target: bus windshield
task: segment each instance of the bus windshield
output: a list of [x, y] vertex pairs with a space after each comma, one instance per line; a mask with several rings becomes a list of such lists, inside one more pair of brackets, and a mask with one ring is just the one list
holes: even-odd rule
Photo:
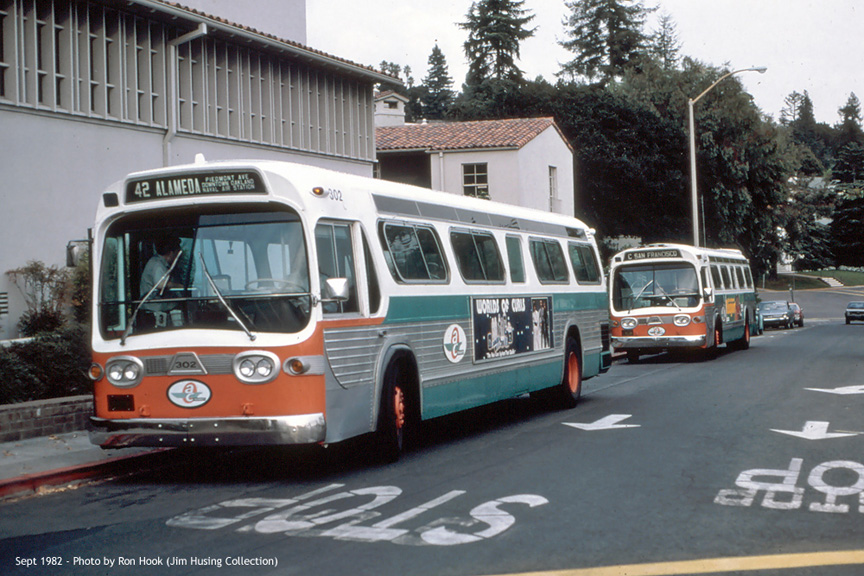
[[619, 311], [628, 311], [643, 308], [659, 306], [681, 308], [698, 306], [700, 301], [698, 277], [694, 266], [684, 263], [660, 263], [658, 264], [639, 264], [621, 267], [616, 270], [612, 285], [612, 299], [614, 308]]
[[188, 210], [172, 213], [130, 215], [112, 223], [106, 235], [98, 287], [99, 322], [104, 338], [120, 338], [148, 332], [194, 328], [296, 333], [308, 324], [312, 304], [305, 242], [300, 218], [292, 210], [268, 208], [238, 212], [222, 209]]

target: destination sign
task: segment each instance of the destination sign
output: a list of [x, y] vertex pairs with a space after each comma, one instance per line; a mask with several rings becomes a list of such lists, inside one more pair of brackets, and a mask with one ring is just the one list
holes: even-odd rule
[[155, 176], [129, 180], [126, 185], [126, 203], [132, 203], [155, 200], [162, 200], [195, 196], [229, 194], [263, 194], [267, 192], [261, 175], [254, 171], [213, 171], [207, 172]]
[[625, 261], [635, 261], [647, 259], [666, 258], [680, 258], [681, 256], [679, 249], [655, 249], [653, 250], [649, 250], [625, 253]]

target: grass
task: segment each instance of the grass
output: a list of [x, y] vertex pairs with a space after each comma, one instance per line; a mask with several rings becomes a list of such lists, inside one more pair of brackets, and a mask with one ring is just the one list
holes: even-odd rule
[[[818, 279], [821, 277], [833, 277], [842, 283], [846, 286], [860, 286], [864, 285], [864, 272], [832, 269], [827, 270], [800, 272], [793, 274], [781, 274], [775, 279], [767, 279], [763, 289], [774, 290], [786, 290], [792, 287], [797, 290], [802, 290], [823, 288], [827, 288], [828, 284]], [[760, 281], [760, 288], [763, 288]]]

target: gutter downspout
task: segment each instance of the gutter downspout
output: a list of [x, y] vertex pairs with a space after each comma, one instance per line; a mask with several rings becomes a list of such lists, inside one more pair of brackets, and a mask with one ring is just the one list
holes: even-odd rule
[[445, 180], [445, 167], [444, 154], [443, 150], [438, 152], [439, 166], [439, 189], [442, 191], [446, 191]]
[[179, 93], [178, 86], [178, 67], [177, 46], [207, 35], [208, 29], [207, 23], [199, 23], [197, 29], [176, 38], [168, 42], [168, 63], [169, 67], [167, 93], [167, 129], [163, 139], [163, 167], [171, 166], [171, 144], [178, 132], [179, 125], [178, 118]]

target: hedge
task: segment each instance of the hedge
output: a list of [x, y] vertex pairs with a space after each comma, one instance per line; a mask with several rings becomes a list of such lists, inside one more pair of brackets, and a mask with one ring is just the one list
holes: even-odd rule
[[7, 404], [92, 393], [92, 384], [86, 374], [90, 365], [89, 334], [85, 326], [78, 324], [68, 324], [55, 331], [37, 335], [34, 339], [24, 343], [16, 343], [6, 347], [0, 347], [0, 404]]

